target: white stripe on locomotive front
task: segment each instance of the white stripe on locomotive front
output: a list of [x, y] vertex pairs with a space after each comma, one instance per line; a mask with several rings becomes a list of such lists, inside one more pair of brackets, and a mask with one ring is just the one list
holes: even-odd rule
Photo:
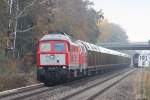
[[43, 65], [66, 65], [65, 54], [41, 54], [40, 57], [40, 64]]

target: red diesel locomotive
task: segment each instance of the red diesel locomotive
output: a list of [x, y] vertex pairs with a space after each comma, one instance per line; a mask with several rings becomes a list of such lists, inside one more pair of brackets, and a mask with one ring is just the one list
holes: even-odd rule
[[87, 76], [96, 74], [107, 69], [113, 69], [121, 67], [125, 67], [130, 65], [130, 57], [127, 55], [122, 53], [97, 46], [96, 45], [85, 42], [78, 40], [73, 39], [72, 37], [67, 34], [60, 32], [54, 32], [47, 35], [45, 35], [40, 39], [38, 43], [37, 60], [37, 79], [42, 82], [47, 83], [56, 82], [64, 80], [68, 80], [73, 79], [79, 77]]

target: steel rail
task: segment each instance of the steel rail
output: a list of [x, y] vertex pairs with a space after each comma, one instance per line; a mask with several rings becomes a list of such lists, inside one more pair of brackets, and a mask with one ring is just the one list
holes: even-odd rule
[[[120, 72], [118, 73], [117, 74], [110, 77], [106, 79], [95, 84], [93, 84], [90, 86], [88, 86], [88, 87], [75, 92], [76, 93], [73, 93], [60, 99], [61, 100], [72, 100], [70, 99], [76, 97], [82, 93], [84, 93], [84, 92], [89, 90], [99, 85], [103, 84], [108, 81], [113, 79], [121, 75], [123, 72]], [[97, 96], [99, 94], [106, 91], [108, 89], [114, 85], [118, 82], [122, 80], [130, 74], [132, 73], [130, 73], [126, 75], [120, 79], [115, 82], [115, 83], [108, 86], [97, 93], [88, 98], [88, 100], [93, 100], [93, 98]], [[130, 72], [134, 72], [136, 70], [134, 69]]]
[[[29, 97], [34, 96], [38, 94], [43, 93], [49, 91], [51, 91], [55, 89], [60, 88], [64, 86], [67, 86], [72, 85], [79, 82], [87, 80], [93, 79], [93, 77], [86, 77], [88, 78], [83, 79], [85, 78], [78, 80], [74, 81], [66, 83], [65, 83], [51, 87], [44, 87], [46, 86], [42, 83], [29, 86], [19, 88], [5, 91], [4, 92], [0, 92], [0, 99], [6, 100], [10, 99], [13, 100], [17, 100], [24, 99]], [[102, 82], [106, 81], [108, 80], [105, 80]], [[113, 77], [108, 78], [110, 79]], [[84, 91], [83, 89], [81, 92]], [[113, 70], [112, 73], [114, 73]], [[106, 73], [107, 74], [110, 72]], [[100, 76], [102, 75], [97, 75]], [[97, 77], [96, 75], [95, 77]], [[78, 94], [77, 92], [76, 94]]]

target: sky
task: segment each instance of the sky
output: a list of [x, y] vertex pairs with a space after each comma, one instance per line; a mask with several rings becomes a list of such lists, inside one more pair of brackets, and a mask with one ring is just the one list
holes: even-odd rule
[[122, 29], [123, 27], [127, 33], [128, 37], [129, 37], [129, 41], [135, 42], [133, 41], [144, 42], [148, 42], [146, 41], [150, 40], [150, 0], [89, 0], [93, 2], [94, 2], [94, 8], [97, 10], [103, 9], [104, 15], [106, 19], [110, 22], [115, 23], [121, 25]]

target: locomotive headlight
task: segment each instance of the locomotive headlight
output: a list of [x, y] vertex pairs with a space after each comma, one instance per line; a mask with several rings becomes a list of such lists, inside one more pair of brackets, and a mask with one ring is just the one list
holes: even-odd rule
[[63, 65], [63, 69], [66, 69], [68, 67], [64, 66]]
[[53, 59], [56, 57], [53, 55], [50, 56], [52, 60]]

